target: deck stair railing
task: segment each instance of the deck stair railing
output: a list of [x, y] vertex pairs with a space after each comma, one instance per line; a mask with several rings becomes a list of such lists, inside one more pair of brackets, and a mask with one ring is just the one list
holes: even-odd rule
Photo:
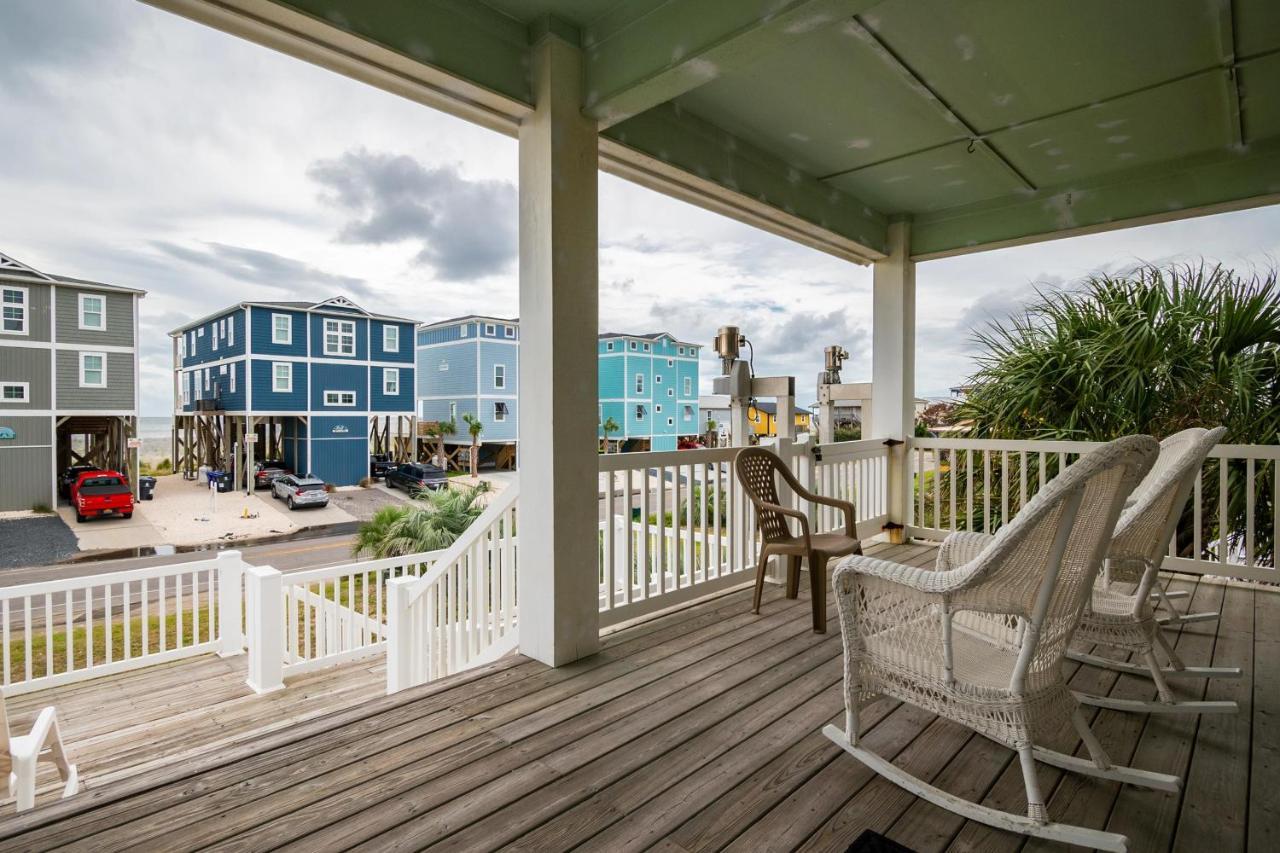
[[517, 648], [518, 510], [519, 483], [512, 483], [494, 497], [476, 521], [450, 547], [438, 553], [429, 569], [418, 577], [407, 576], [390, 579], [387, 586], [387, 693], [392, 693], [495, 660]]

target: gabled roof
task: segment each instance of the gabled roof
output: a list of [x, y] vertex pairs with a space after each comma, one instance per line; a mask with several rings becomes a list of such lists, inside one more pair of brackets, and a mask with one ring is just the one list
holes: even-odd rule
[[470, 314], [444, 320], [420, 324], [419, 329], [430, 329], [449, 326], [470, 321], [478, 321], [519, 326], [519, 318], [502, 318], [486, 315]]
[[630, 339], [654, 341], [664, 337], [678, 344], [690, 347], [701, 348], [701, 345], [681, 341], [669, 332], [632, 333], [610, 332], [603, 332], [598, 334], [598, 340], [613, 339]]
[[99, 289], [138, 294], [146, 294], [143, 290], [77, 278], [47, 274], [18, 261], [4, 253], [0, 253], [0, 279], [11, 281], [27, 281], [89, 289]]
[[[274, 301], [253, 300], [236, 303], [189, 322], [169, 332], [169, 336], [175, 336], [231, 311], [251, 307], [274, 308], [287, 310], [326, 313], [325, 308], [353, 309], [363, 316], [369, 319], [417, 324], [417, 321], [407, 318], [369, 312], [343, 296], [336, 296], [319, 302], [301, 301]], [[350, 314], [346, 309], [332, 312], [336, 316]]]

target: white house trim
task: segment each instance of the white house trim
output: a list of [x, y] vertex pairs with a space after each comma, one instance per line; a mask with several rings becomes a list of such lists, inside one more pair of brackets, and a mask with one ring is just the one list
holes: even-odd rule
[[[0, 334], [15, 336], [29, 336], [31, 324], [31, 309], [29, 288], [15, 284], [7, 284], [0, 285]], [[5, 306], [12, 307], [11, 303], [4, 302], [4, 295], [6, 291], [18, 292], [22, 294], [21, 308], [22, 312], [22, 324], [20, 329], [6, 329], [3, 315]], [[52, 301], [53, 288], [50, 288], [51, 297]]]
[[[293, 389], [293, 362], [285, 361], [276, 362], [274, 360], [271, 364], [271, 385], [273, 393], [291, 393]], [[277, 367], [286, 365], [289, 367], [287, 379], [286, 387], [282, 388], [278, 387], [277, 381], [279, 377], [277, 373]]]
[[[293, 315], [291, 314], [276, 312], [271, 312], [270, 316], [271, 330], [271, 343], [274, 345], [292, 345], [292, 335]], [[277, 319], [286, 320], [288, 321], [284, 331], [283, 339], [277, 339], [277, 332], [281, 331], [277, 326]]]
[[[357, 408], [358, 394], [355, 390], [341, 390], [325, 389], [322, 393], [323, 406], [327, 407]], [[350, 395], [351, 399], [351, 403], [340, 402], [341, 397], [338, 397], [339, 402], [332, 402], [329, 395]]]
[[[468, 336], [448, 341], [444, 341], [427, 344], [417, 344], [415, 350], [424, 350], [447, 346], [455, 346], [461, 343], [467, 343], [478, 342], [477, 338]], [[484, 343], [493, 344], [499, 344], [518, 347], [520, 342], [516, 340], [500, 338], [494, 338], [492, 339], [483, 339]]]
[[65, 351], [82, 351], [120, 353], [132, 354], [137, 351], [135, 347], [129, 346], [98, 344], [82, 344], [58, 342], [18, 340], [6, 340], [0, 341], [0, 347], [6, 347], [32, 349], [55, 349]]
[[[31, 402], [30, 387], [30, 383], [26, 381], [0, 380], [0, 406], [8, 406], [20, 404], [27, 404]], [[6, 396], [6, 392], [12, 388], [17, 388], [21, 390], [21, 398], [11, 398]]]

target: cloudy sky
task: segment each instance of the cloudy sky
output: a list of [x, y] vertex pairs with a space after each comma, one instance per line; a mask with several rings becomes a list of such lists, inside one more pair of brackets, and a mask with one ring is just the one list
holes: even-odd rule
[[[243, 298], [325, 298], [342, 292], [366, 308], [432, 321], [473, 311], [514, 316], [516, 309], [516, 143], [507, 138], [130, 0], [2, 0], [0, 9], [0, 251], [45, 271], [143, 288], [143, 414], [170, 411], [167, 330]], [[808, 404], [825, 343], [842, 343], [853, 355], [846, 381], [870, 379], [870, 271], [607, 176], [600, 175], [601, 328], [613, 331], [667, 330], [686, 340], [708, 344], [721, 323], [739, 323], [755, 343], [757, 373], [796, 375]], [[918, 266], [917, 390], [923, 395], [942, 395], [971, 369], [970, 329], [1016, 309], [1040, 287], [1062, 286], [1094, 270], [1201, 255], [1235, 265], [1265, 263], [1280, 255], [1280, 208], [1227, 215], [925, 263]], [[702, 375], [707, 386], [715, 363], [708, 357]]]

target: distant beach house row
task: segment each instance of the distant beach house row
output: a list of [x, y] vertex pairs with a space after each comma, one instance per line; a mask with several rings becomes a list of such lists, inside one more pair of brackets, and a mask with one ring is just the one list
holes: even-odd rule
[[[518, 319], [471, 315], [421, 326], [417, 332], [418, 416], [423, 422], [454, 421], [458, 431], [445, 442], [455, 448], [471, 443], [462, 416], [470, 414], [484, 423], [482, 458], [498, 461], [518, 442], [518, 372], [520, 329]], [[619, 442], [624, 450], [675, 450], [680, 437], [692, 437], [700, 433], [698, 345], [682, 342], [667, 333], [640, 334], [604, 333], [598, 339], [599, 380], [598, 437], [605, 439], [603, 424], [611, 418], [620, 429], [608, 436], [611, 442]]]
[[126, 445], [136, 431], [139, 403], [138, 321], [141, 290], [44, 273], [0, 253], [0, 485], [0, 511], [29, 509], [36, 505], [57, 506], [57, 475], [71, 465], [86, 464], [125, 471], [135, 455]]
[[335, 485], [353, 485], [369, 475], [370, 452], [398, 452], [407, 458], [411, 446], [415, 387], [414, 320], [368, 312], [343, 296], [319, 302], [244, 301], [173, 330], [175, 415], [174, 462], [181, 471], [233, 458], [242, 461], [236, 472], [242, 485], [255, 459], [280, 458], [294, 471], [311, 473]]

